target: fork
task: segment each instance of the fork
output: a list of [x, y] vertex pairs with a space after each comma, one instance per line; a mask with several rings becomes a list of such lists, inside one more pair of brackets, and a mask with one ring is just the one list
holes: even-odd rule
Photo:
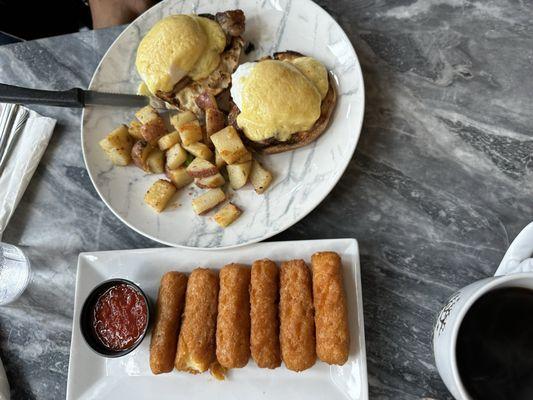
[[23, 108], [21, 110], [18, 104], [3, 104], [2, 111], [0, 114], [0, 175], [1, 175], [9, 158], [9, 156], [18, 138], [24, 127], [25, 123], [29, 116], [29, 112]]

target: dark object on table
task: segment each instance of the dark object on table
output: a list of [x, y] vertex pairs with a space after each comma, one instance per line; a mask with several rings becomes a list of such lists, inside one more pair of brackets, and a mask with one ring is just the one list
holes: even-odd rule
[[92, 24], [90, 10], [84, 1], [80, 0], [29, 1], [13, 0], [0, 0], [0, 30], [16, 37], [27, 40], [59, 35], [68, 33], [77, 32], [83, 27], [92, 28]]
[[[143, 340], [147, 332], [150, 320], [150, 307], [149, 300], [141, 289], [133, 282], [123, 279], [111, 279], [100, 284], [89, 294], [82, 308], [80, 319], [80, 327], [83, 336], [90, 348], [102, 356], [113, 358], [123, 356], [134, 350]], [[120, 331], [112, 332], [114, 327], [121, 325]], [[121, 309], [120, 313], [114, 313], [116, 309]]]

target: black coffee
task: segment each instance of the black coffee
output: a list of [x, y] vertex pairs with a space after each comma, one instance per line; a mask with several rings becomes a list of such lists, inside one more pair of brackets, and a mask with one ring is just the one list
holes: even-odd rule
[[533, 290], [518, 288], [505, 288], [489, 292], [476, 301], [467, 313], [459, 329], [456, 354], [460, 377], [467, 391], [474, 400], [533, 400]]

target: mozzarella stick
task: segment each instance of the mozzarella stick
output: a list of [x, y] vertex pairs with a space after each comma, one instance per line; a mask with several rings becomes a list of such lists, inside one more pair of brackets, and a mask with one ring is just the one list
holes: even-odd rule
[[216, 358], [215, 349], [215, 333], [219, 285], [218, 276], [213, 272], [204, 268], [197, 268], [191, 274], [188, 281], [182, 327], [179, 335], [175, 365], [177, 370], [189, 372], [194, 374], [205, 372]]
[[309, 368], [314, 365], [316, 360], [314, 314], [313, 309], [311, 273], [303, 260], [291, 260], [281, 264], [280, 287], [280, 339], [282, 359], [288, 369], [299, 372]]
[[278, 318], [279, 296], [279, 272], [275, 263], [270, 260], [267, 259], [255, 261], [252, 266], [251, 273], [250, 295], [251, 313], [251, 333], [250, 337], [251, 345], [251, 355], [257, 365], [261, 368], [268, 368], [273, 369], [279, 367], [281, 363], [279, 336], [279, 322]]
[[320, 360], [330, 364], [344, 365], [348, 358], [350, 337], [348, 323], [346, 299], [343, 283], [341, 259], [337, 253], [331, 252], [319, 252], [312, 255], [313, 292], [315, 312], [316, 338], [316, 352]]
[[187, 276], [183, 273], [172, 271], [164, 274], [161, 281], [157, 299], [155, 321], [150, 344], [150, 367], [153, 373], [156, 374], [171, 372], [174, 366], [174, 362], [181, 318], [185, 301], [185, 295], [187, 284]]
[[250, 355], [250, 299], [249, 295], [250, 273], [250, 269], [244, 265], [236, 264], [229, 264], [222, 268], [220, 272], [220, 289], [218, 305], [218, 312], [216, 336], [216, 353], [218, 362], [225, 368], [240, 368], [245, 366], [248, 362]]

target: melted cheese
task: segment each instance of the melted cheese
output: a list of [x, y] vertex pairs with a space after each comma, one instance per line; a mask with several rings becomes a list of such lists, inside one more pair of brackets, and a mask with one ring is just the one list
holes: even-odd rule
[[273, 138], [282, 141], [288, 140], [293, 133], [310, 129], [321, 115], [321, 92], [313, 82], [320, 79], [321, 74], [314, 72], [311, 62], [305, 64], [312, 72], [304, 73], [290, 62], [271, 60], [265, 60], [260, 62], [245, 66], [234, 75], [232, 96], [241, 112], [237, 118], [237, 122], [249, 139], [257, 141]]
[[174, 15], [165, 18], [156, 23], [141, 41], [137, 50], [136, 65], [139, 74], [151, 93], [171, 91], [176, 83], [187, 75], [196, 80], [207, 77], [218, 65], [220, 61], [220, 54], [225, 48], [225, 36], [219, 24], [207, 18], [189, 15]]

